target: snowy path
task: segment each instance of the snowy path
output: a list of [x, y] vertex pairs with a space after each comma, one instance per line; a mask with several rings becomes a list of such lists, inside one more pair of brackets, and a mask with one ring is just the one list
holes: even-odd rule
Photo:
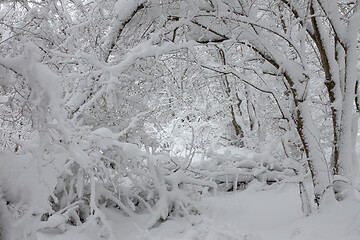
[[[149, 230], [143, 230], [149, 215], [143, 215], [136, 218], [129, 218], [121, 216], [112, 210], [106, 212], [113, 229], [114, 240], [178, 240], [182, 239], [205, 240], [287, 240], [291, 239], [298, 240], [360, 240], [360, 210], [359, 203], [351, 202], [336, 205], [327, 211], [307, 218], [303, 217], [300, 210], [300, 203], [296, 184], [275, 190], [261, 191], [247, 191], [231, 193], [221, 193], [217, 196], [205, 198], [202, 202], [206, 210], [204, 215], [192, 218], [190, 222], [183, 219], [176, 219], [167, 221], [156, 228]], [[76, 231], [70, 231], [61, 235], [50, 235], [40, 234], [40, 240], [63, 240], [67, 239], [78, 240], [95, 240], [100, 239], [97, 227], [90, 227], [80, 233]]]
[[290, 229], [294, 228], [295, 222], [301, 217], [300, 206], [296, 187], [291, 189], [257, 192], [248, 191], [239, 193], [233, 193], [218, 197], [205, 200], [209, 207], [214, 210], [214, 225], [225, 229], [229, 232], [242, 237], [237, 239], [278, 239], [289, 239], [291, 233], [283, 230], [287, 228]]

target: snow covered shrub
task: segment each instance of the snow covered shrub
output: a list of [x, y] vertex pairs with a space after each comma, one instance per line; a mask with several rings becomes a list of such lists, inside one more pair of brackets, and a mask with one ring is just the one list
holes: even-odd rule
[[230, 146], [225, 148], [219, 149], [217, 152], [209, 151], [205, 159], [200, 164], [198, 167], [199, 172], [210, 179], [212, 179], [217, 183], [219, 190], [228, 191], [235, 191], [239, 189], [244, 189], [252, 182], [261, 182], [263, 185], [283, 181], [294, 175], [293, 171], [284, 166], [280, 160], [273, 157], [270, 152], [258, 153], [247, 149], [234, 147]]
[[[86, 150], [78, 148], [72, 149], [72, 157], [75, 161], [72, 165], [70, 172], [64, 172], [56, 188], [55, 196], [60, 196], [58, 203], [54, 204], [59, 214], [64, 216], [64, 220], [71, 220], [75, 225], [99, 217], [106, 228], [106, 218], [101, 214], [100, 206], [120, 209], [124, 214], [132, 216], [138, 212], [149, 211], [153, 217], [149, 222], [148, 227], [152, 226], [160, 219], [164, 220], [173, 215], [187, 215], [196, 210], [196, 204], [190, 197], [195, 191], [196, 186], [205, 187], [215, 187], [213, 182], [196, 179], [190, 172], [179, 168], [175, 163], [177, 158], [166, 155], [152, 155], [142, 150], [134, 144], [118, 142], [118, 135], [105, 128], [101, 128], [89, 133], [87, 140], [79, 140], [79, 146], [88, 146]], [[81, 166], [80, 156], [85, 156], [89, 162], [87, 166]], [[72, 214], [68, 206], [71, 206]]]
[[126, 130], [115, 133], [107, 127], [93, 127], [84, 123], [82, 118], [68, 118], [61, 95], [60, 77], [54, 73], [45, 65], [39, 62], [40, 56], [39, 49], [32, 44], [26, 44], [24, 54], [17, 57], [0, 59], [0, 65], [13, 71], [13, 78], [27, 86], [29, 90], [27, 101], [29, 114], [24, 116], [30, 123], [28, 137], [18, 144], [20, 145], [16, 151], [6, 150], [1, 151], [0, 165], [2, 166], [0, 173], [0, 183], [11, 208], [11, 213], [16, 226], [17, 239], [25, 238], [34, 239], [36, 231], [48, 228], [58, 228], [64, 232], [69, 224], [77, 226], [94, 221], [103, 226], [103, 232], [112, 233], [107, 220], [101, 209], [106, 206], [121, 209], [124, 214], [132, 216], [138, 212], [148, 211], [153, 215], [147, 227], [151, 227], [159, 220], [163, 220], [175, 215], [186, 216], [198, 210], [192, 197], [200, 188], [216, 187], [213, 182], [199, 179], [179, 162], [183, 160], [167, 155], [152, 155], [142, 150], [135, 144], [122, 142], [123, 136], [134, 127], [137, 121], [135, 117]]
[[[64, 133], [64, 111], [61, 107], [59, 78], [47, 67], [39, 62], [40, 56], [39, 50], [33, 43], [25, 43], [24, 48], [24, 54], [11, 58], [0, 58], [0, 65], [10, 72], [7, 76], [9, 80], [5, 86], [11, 91], [15, 91], [13, 104], [14, 108], [10, 106], [4, 108], [10, 113], [7, 115], [18, 114], [18, 118], [13, 118], [14, 128], [18, 133], [25, 132], [24, 136], [10, 138], [11, 143], [10, 147], [3, 145], [0, 161], [1, 166], [0, 175], [0, 184], [11, 209], [11, 216], [16, 220], [13, 239], [34, 238], [35, 231], [42, 215], [47, 212], [51, 212], [51, 206], [48, 199], [53, 196], [52, 192], [56, 185], [58, 172], [61, 172], [66, 161], [65, 148], [59, 142], [59, 134]], [[18, 88], [19, 84], [23, 88]]]

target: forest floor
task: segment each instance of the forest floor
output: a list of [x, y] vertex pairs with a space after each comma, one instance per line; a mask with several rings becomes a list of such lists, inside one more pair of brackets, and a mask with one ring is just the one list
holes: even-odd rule
[[[360, 200], [348, 200], [340, 203], [336, 202], [329, 202], [325, 204], [326, 207], [319, 212], [307, 217], [302, 214], [297, 184], [288, 184], [280, 186], [272, 187], [266, 190], [255, 187], [242, 191], [226, 193], [219, 193], [213, 196], [204, 197], [200, 202], [203, 210], [201, 215], [184, 218], [176, 218], [164, 222], [150, 230], [146, 230], [145, 226], [150, 217], [149, 215], [139, 215], [133, 218], [125, 217], [113, 210], [105, 210], [104, 212], [107, 216], [112, 229], [113, 240], [174, 240], [178, 239], [209, 240], [286, 240], [290, 239], [299, 240], [360, 240]], [[107, 238], [99, 236], [99, 229], [94, 223], [82, 228], [74, 228], [62, 233], [51, 232], [38, 234], [40, 240], [98, 240]]]

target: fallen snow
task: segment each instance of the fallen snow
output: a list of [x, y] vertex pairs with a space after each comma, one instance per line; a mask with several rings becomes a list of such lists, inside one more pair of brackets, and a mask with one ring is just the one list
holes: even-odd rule
[[[288, 184], [287, 185], [266, 190], [262, 190], [257, 187], [251, 187], [245, 191], [228, 193], [219, 193], [215, 196], [204, 197], [201, 201], [203, 208], [203, 215], [193, 216], [189, 219], [179, 218], [169, 220], [149, 230], [144, 228], [151, 215], [138, 215], [132, 218], [123, 216], [115, 210], [104, 210], [112, 228], [113, 239], [132, 240], [146, 240], [150, 239], [159, 240], [181, 239], [208, 240], [287, 240], [291, 239], [298, 240], [360, 240], [360, 203], [354, 200], [350, 200], [340, 203], [329, 203], [331, 206], [309, 217], [305, 217], [301, 212], [297, 184]], [[102, 235], [98, 226], [93, 222], [88, 225], [71, 229], [64, 233], [55, 232], [39, 233], [39, 240], [63, 240], [67, 239], [78, 240], [95, 240], [106, 239], [106, 234]]]

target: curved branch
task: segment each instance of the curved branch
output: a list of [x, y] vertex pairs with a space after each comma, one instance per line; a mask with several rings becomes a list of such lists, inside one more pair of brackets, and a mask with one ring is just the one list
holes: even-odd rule
[[[105, 62], [108, 62], [111, 55], [115, 47], [118, 40], [119, 40], [122, 33], [127, 24], [131, 21], [138, 12], [145, 7], [145, 3], [140, 3], [122, 22], [118, 27], [118, 29], [113, 32], [117, 31], [117, 33], [116, 37], [109, 41], [111, 42], [106, 44], [110, 44], [110, 46], [106, 48], [107, 50], [107, 52], [105, 52]], [[114, 17], [117, 18], [117, 16]]]

